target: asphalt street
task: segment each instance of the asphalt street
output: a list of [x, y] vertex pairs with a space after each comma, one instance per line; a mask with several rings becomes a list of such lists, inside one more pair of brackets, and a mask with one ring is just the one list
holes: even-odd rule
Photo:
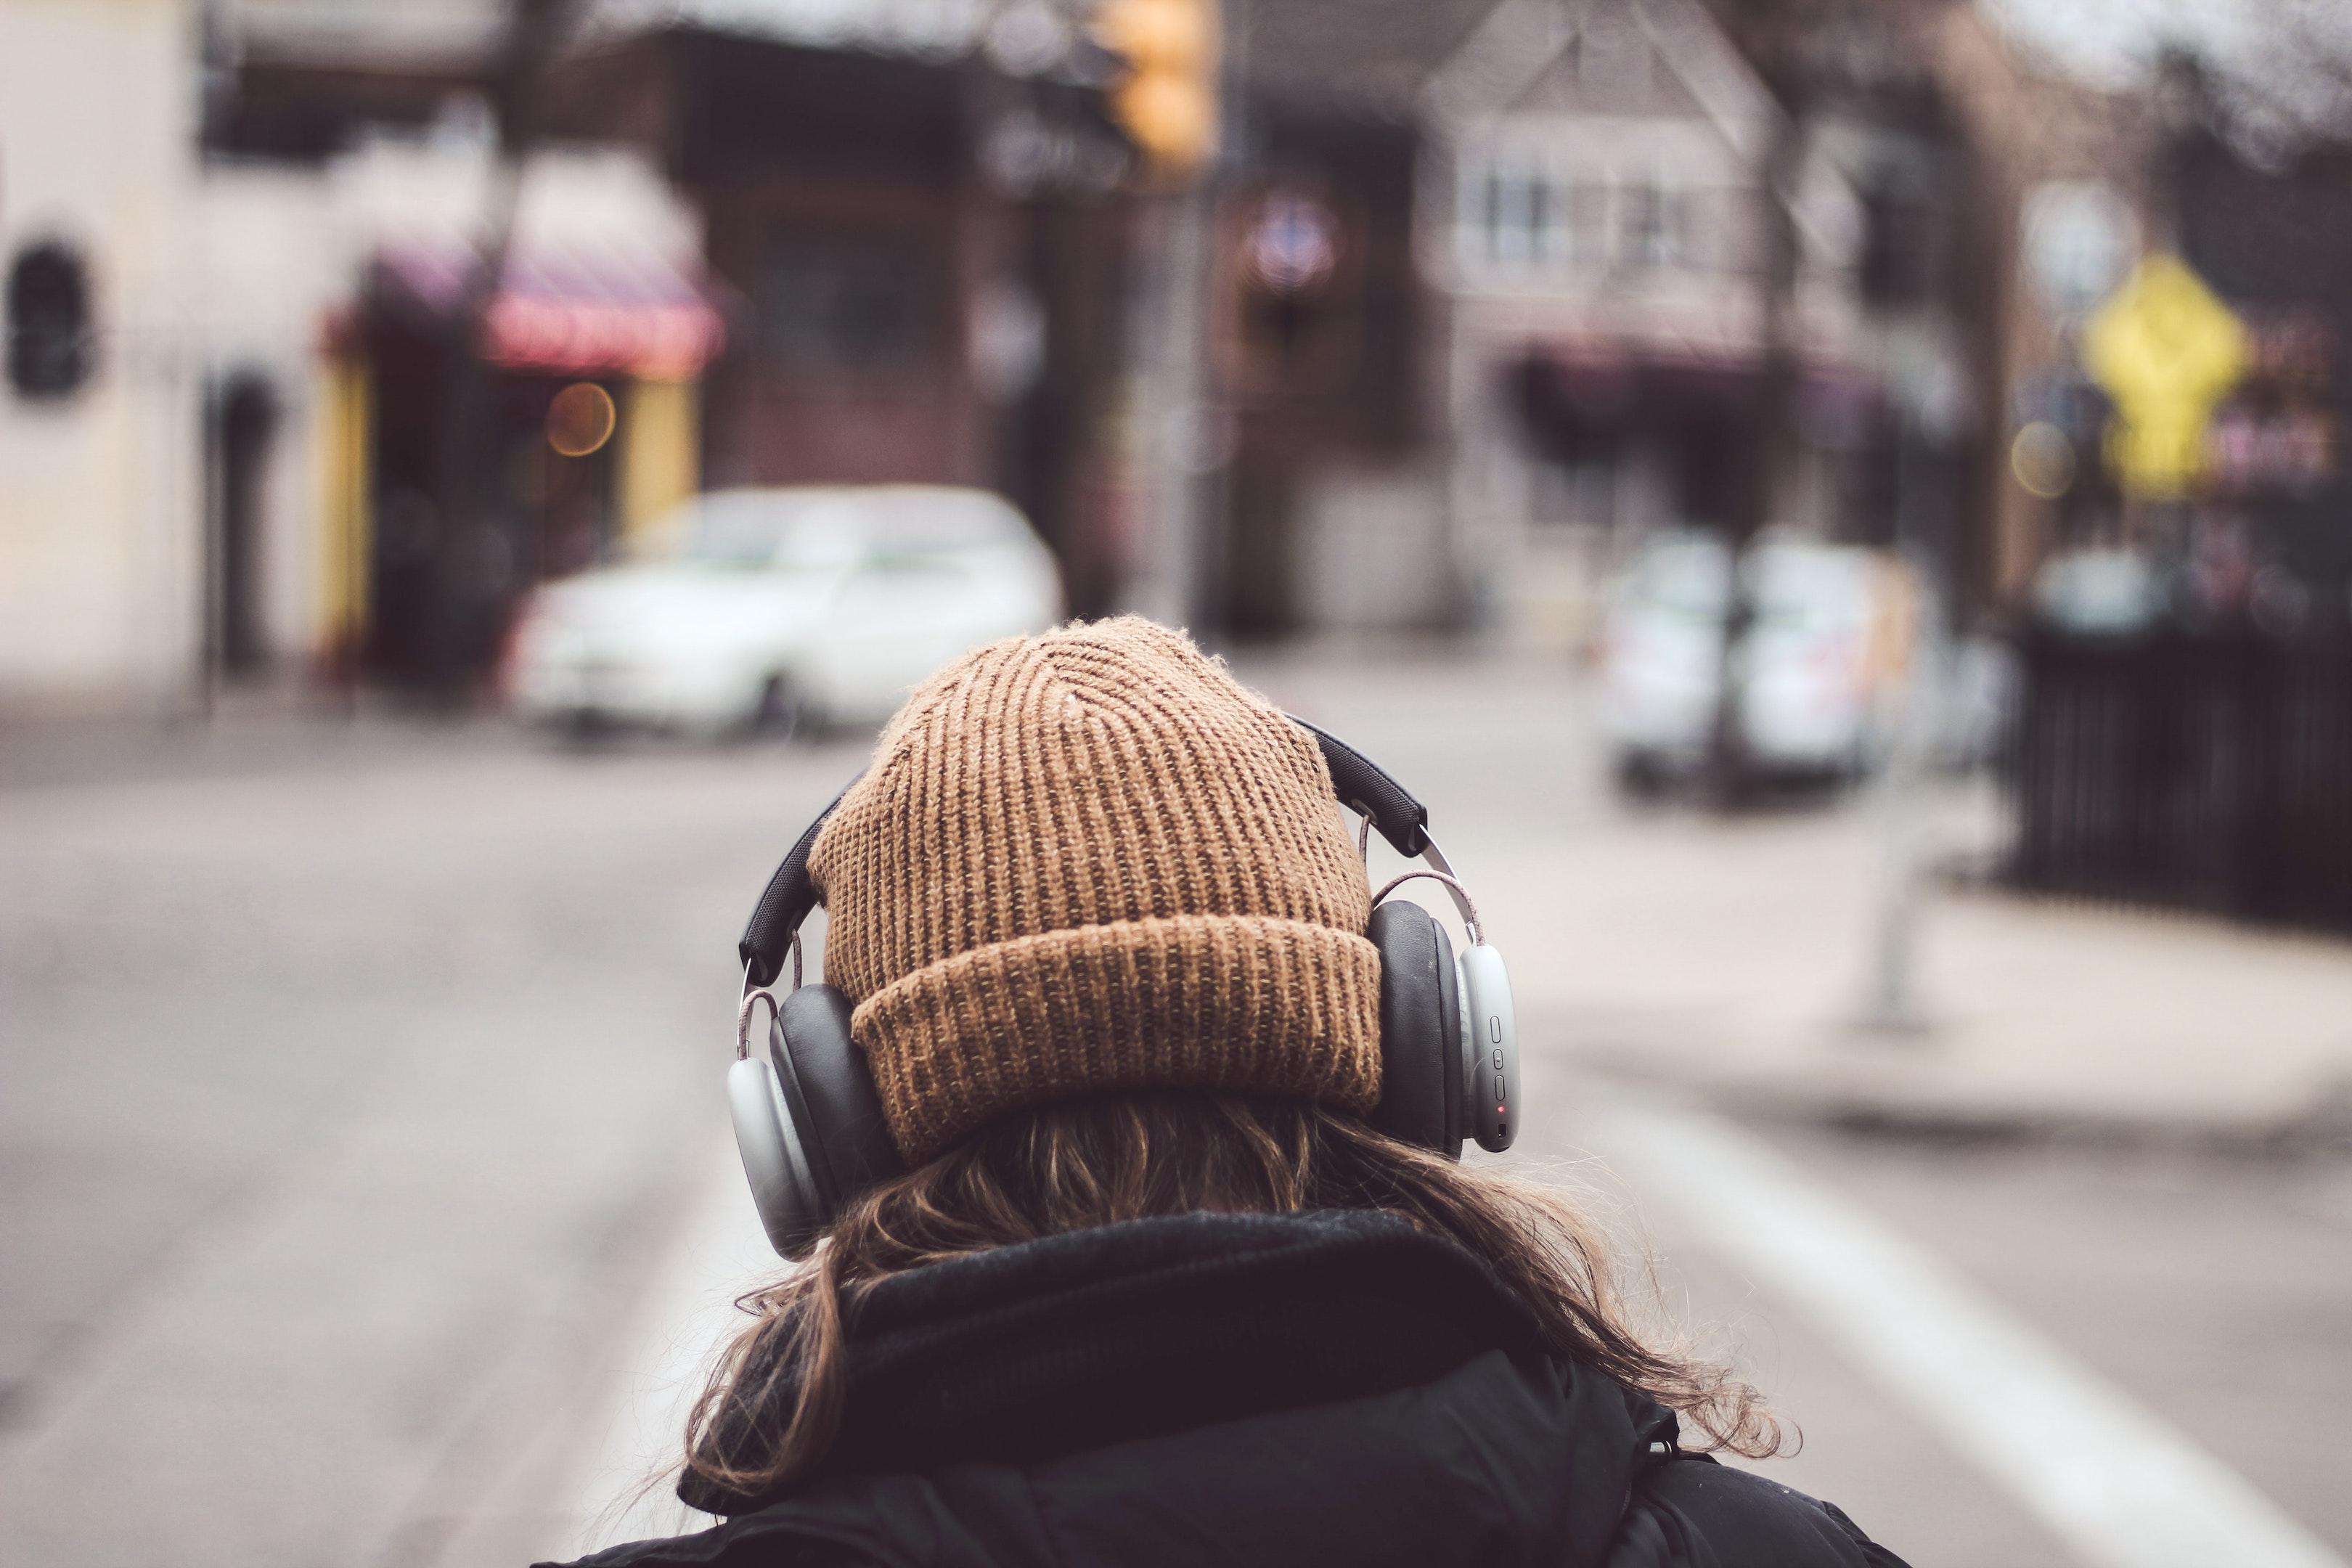
[[[777, 854], [861, 760], [860, 741], [708, 750], [635, 741], [580, 752], [478, 722], [453, 730], [372, 715], [352, 725], [289, 718], [120, 745], [23, 730], [0, 736], [0, 1559], [13, 1564], [514, 1563], [622, 1526], [633, 1454], [659, 1454], [676, 1395], [760, 1254], [723, 1141], [735, 932]], [[2326, 1563], [2352, 1553], [2352, 1165], [2321, 1149], [2263, 1152], [2157, 1137], [2109, 1143], [1986, 1128], [1969, 1138], [1899, 1136], [1696, 1105], [1591, 1075], [1572, 1037], [1641, 1006], [1649, 1029], [1685, 1016], [1681, 984], [1735, 1011], [1742, 926], [1719, 912], [1841, 896], [1870, 826], [1852, 804], [1780, 813], [1695, 843], [1685, 814], [1623, 809], [1608, 795], [1577, 689], [1560, 675], [1440, 658], [1244, 661], [1285, 705], [1332, 724], [1417, 788], [1540, 1007], [1529, 1071], [1539, 1119], [1515, 1164], [1580, 1186], [1656, 1260], [1657, 1310], [1730, 1354], [1803, 1432], [1803, 1449], [1766, 1472], [1831, 1498], [1916, 1564], [2142, 1563], [2162, 1547], [2079, 1498], [2133, 1483], [2126, 1459], [2157, 1455], [2187, 1528], [2247, 1524], [2251, 1563]], [[1660, 931], [1676, 961], [1636, 974], [1585, 973], [1576, 952], [1510, 949], [1511, 920], [1567, 902], [1601, 921], [1619, 900], [1655, 910], [1663, 887], [1688, 907]], [[2107, 1434], [2063, 1497], [2016, 1461], [2082, 1430]], [[1785, 874], [1789, 846], [1820, 844], [1819, 875]], [[1858, 973], [1857, 949], [1821, 954], [1823, 977]]]

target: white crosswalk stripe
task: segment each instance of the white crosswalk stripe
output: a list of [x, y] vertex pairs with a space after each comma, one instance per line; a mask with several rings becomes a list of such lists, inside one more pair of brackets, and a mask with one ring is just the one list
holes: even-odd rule
[[1593, 1104], [1592, 1142], [1644, 1202], [1669, 1205], [1702, 1243], [1792, 1305], [1864, 1372], [1899, 1398], [2095, 1568], [2346, 1568], [2345, 1561], [2251, 1484], [2139, 1402], [2080, 1363], [1919, 1247], [1809, 1178], [1769, 1145], [1719, 1118], [1643, 1097], [1614, 1092]]

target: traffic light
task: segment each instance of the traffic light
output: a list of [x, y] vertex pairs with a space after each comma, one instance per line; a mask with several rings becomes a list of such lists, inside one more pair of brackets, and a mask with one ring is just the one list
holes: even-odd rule
[[1181, 179], [1198, 171], [1215, 153], [1218, 138], [1217, 79], [1220, 46], [1217, 0], [1104, 0], [1096, 16], [1096, 38], [1123, 60], [1127, 70], [1111, 91], [1115, 117], [1159, 175]]

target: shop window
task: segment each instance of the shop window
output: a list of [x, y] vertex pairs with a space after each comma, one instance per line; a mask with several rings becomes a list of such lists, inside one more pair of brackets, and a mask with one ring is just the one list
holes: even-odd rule
[[1497, 164], [1489, 168], [1484, 180], [1482, 222], [1484, 258], [1496, 263], [1525, 263], [1538, 254], [1540, 226], [1546, 204], [1541, 179], [1527, 169]]
[[63, 241], [45, 239], [21, 250], [8, 270], [5, 288], [6, 374], [16, 394], [32, 401], [69, 397], [88, 381], [93, 367], [91, 291], [86, 265], [79, 252]]
[[1636, 270], [1692, 266], [1696, 261], [1694, 195], [1650, 176], [1612, 184], [1605, 178], [1555, 175], [1527, 164], [1498, 161], [1477, 166], [1464, 202], [1462, 251], [1466, 260], [1493, 267], [1558, 274], [1610, 264]]
[[1234, 272], [1234, 327], [1227, 351], [1234, 380], [1255, 391], [1294, 394], [1340, 390], [1367, 353], [1373, 325], [1363, 306], [1361, 258], [1366, 247], [1362, 215], [1350, 219], [1339, 207], [1308, 191], [1275, 188], [1240, 208], [1231, 248], [1241, 263]]
[[761, 302], [766, 344], [773, 363], [795, 375], [887, 373], [922, 369], [936, 360], [937, 334], [931, 268], [909, 247], [867, 245], [793, 250], [775, 256], [767, 271]]
[[1558, 270], [1591, 257], [1593, 196], [1602, 194], [1600, 187], [1557, 177], [1532, 164], [1497, 161], [1479, 166], [1468, 184], [1469, 201], [1465, 204], [1464, 251], [1471, 259], [1494, 265]]
[[1935, 216], [1931, 206], [1911, 194], [1883, 185], [1864, 195], [1864, 236], [1859, 268], [1859, 288], [1865, 302], [1887, 310], [1922, 304], [1934, 289], [1937, 244]]
[[1605, 179], [1589, 178], [1575, 182], [1567, 188], [1568, 237], [1570, 255], [1578, 266], [1591, 268], [1606, 264], [1609, 247], [1610, 190]]
[[1593, 250], [1593, 195], [1597, 188], [1589, 182], [1568, 178], [1554, 178], [1547, 186], [1545, 221], [1540, 238], [1544, 261], [1555, 270], [1590, 260]]
[[1687, 203], [1685, 194], [1653, 180], [1634, 180], [1620, 189], [1621, 260], [1631, 268], [1646, 268], [1681, 265], [1687, 252]]

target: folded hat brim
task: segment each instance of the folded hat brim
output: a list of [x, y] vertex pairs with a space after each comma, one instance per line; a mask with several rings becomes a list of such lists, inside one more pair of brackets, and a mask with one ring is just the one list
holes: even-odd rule
[[1016, 1109], [1090, 1093], [1153, 1089], [1201, 1089], [1315, 1099], [1368, 1113], [1380, 1098], [1379, 953], [1364, 936], [1318, 924], [1261, 916], [1187, 914], [1106, 923], [1024, 936], [961, 952], [916, 971], [867, 997], [853, 1013], [853, 1036], [868, 1058], [892, 1133], [909, 1164], [924, 1163], [983, 1121]]

